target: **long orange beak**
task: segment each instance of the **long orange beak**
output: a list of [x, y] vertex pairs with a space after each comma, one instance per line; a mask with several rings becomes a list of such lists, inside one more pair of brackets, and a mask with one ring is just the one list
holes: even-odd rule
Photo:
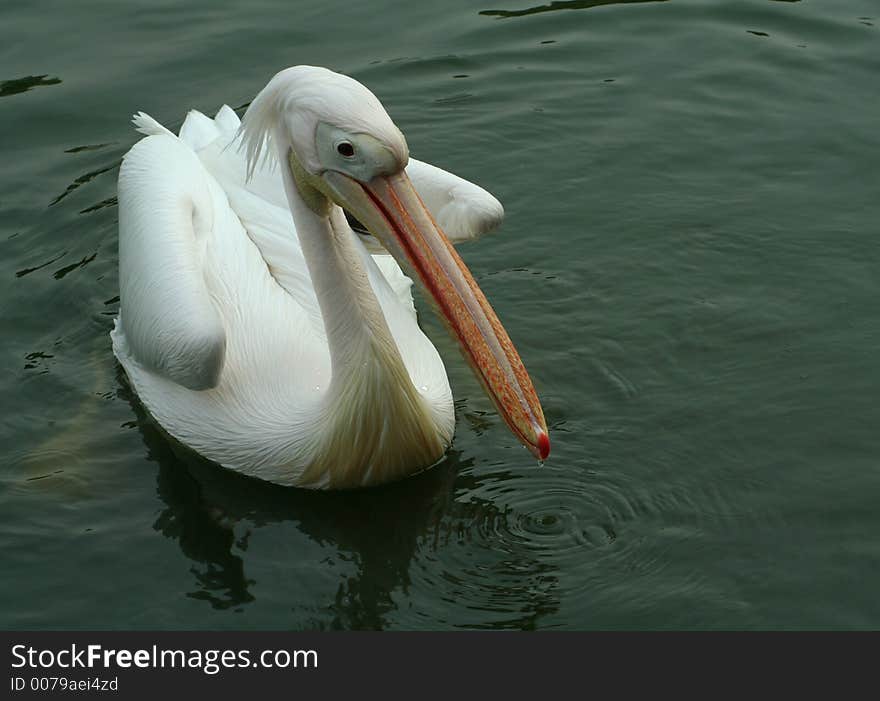
[[326, 172], [323, 177], [342, 203], [377, 237], [410, 275], [418, 279], [433, 300], [440, 315], [504, 420], [521, 442], [540, 460], [546, 459], [550, 451], [550, 442], [542, 409], [531, 380], [509, 336], [474, 278], [444, 233], [438, 227], [405, 173], [401, 172], [392, 175], [378, 176], [365, 185], [337, 172]]

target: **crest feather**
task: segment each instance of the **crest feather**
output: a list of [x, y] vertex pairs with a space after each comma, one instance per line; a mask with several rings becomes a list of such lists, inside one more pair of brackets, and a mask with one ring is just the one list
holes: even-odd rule
[[246, 162], [246, 176], [247, 182], [251, 180], [255, 171], [260, 164], [268, 165], [274, 158], [275, 123], [274, 119], [278, 113], [278, 106], [275, 97], [275, 90], [270, 90], [275, 79], [274, 77], [267, 86], [262, 89], [250, 104], [237, 131], [235, 139], [239, 141], [239, 149], [244, 151]]

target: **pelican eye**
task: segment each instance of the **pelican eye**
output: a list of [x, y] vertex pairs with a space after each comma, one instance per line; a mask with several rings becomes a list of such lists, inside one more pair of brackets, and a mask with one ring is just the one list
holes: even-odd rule
[[338, 144], [336, 148], [338, 153], [344, 157], [349, 158], [353, 157], [355, 153], [355, 149], [351, 143], [346, 141], [343, 141]]

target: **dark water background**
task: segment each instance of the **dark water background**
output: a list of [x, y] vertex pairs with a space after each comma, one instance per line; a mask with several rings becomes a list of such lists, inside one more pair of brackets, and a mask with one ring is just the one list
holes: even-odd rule
[[[0, 625], [5, 628], [880, 628], [880, 230], [880, 8], [874, 0], [600, 2], [515, 0], [413, 2], [186, 2], [0, 2], [0, 407]], [[375, 91], [408, 137], [413, 154], [482, 183], [506, 203], [507, 221], [500, 232], [461, 249], [529, 366], [543, 400], [554, 442], [553, 458], [540, 469], [504, 427], [434, 317], [422, 319], [446, 359], [459, 409], [455, 444], [445, 465], [385, 489], [346, 494], [310, 494], [255, 484], [175, 452], [131, 397], [112, 356], [108, 334], [118, 303], [116, 178], [121, 155], [137, 140], [128, 117], [141, 109], [176, 129], [187, 110], [244, 105], [277, 69], [297, 62], [324, 65], [353, 75]]]

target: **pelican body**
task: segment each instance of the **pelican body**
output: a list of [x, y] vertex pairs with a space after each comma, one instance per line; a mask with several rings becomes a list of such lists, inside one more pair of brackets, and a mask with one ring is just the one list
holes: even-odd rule
[[[453, 399], [442, 360], [417, 323], [411, 292], [411, 277], [422, 285], [510, 429], [540, 460], [550, 451], [544, 415], [529, 377], [504, 328], [441, 227], [451, 230], [455, 239], [470, 238], [496, 226], [503, 214], [500, 204], [482, 188], [435, 167], [410, 159], [406, 141], [375, 96], [357, 81], [322, 68], [299, 66], [278, 72], [252, 102], [242, 121], [225, 105], [213, 119], [191, 111], [177, 137], [142, 112], [133, 121], [145, 135], [125, 156], [119, 174], [119, 248], [120, 312], [111, 334], [113, 349], [140, 401], [168, 434], [205, 457], [237, 472], [279, 484], [324, 489], [363, 487], [402, 478], [436, 464], [452, 441], [454, 425]], [[376, 240], [365, 240], [350, 227], [343, 208], [365, 225]]]

